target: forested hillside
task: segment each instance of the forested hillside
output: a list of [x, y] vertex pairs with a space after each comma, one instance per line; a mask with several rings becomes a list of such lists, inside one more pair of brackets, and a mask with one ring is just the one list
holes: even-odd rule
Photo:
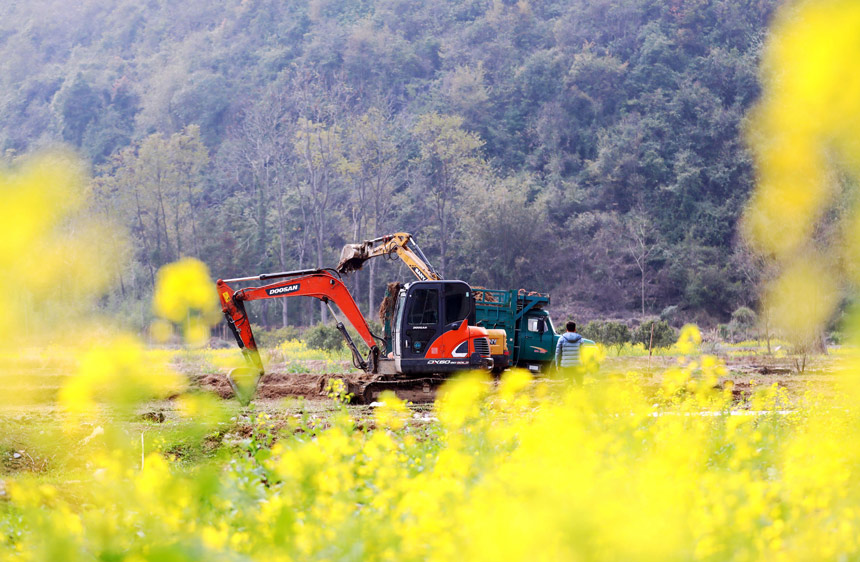
[[[659, 313], [669, 305], [701, 320], [726, 318], [736, 306], [755, 303], [754, 277], [737, 238], [737, 221], [754, 183], [751, 157], [743, 143], [744, 116], [759, 95], [758, 58], [776, 0], [570, 0], [566, 1], [320, 0], [59, 1], [33, 0], [0, 4], [0, 143], [6, 160], [65, 142], [91, 162], [97, 210], [130, 228], [129, 261], [111, 306], [127, 308], [135, 322], [145, 322], [146, 307], [129, 305], [149, 297], [157, 268], [184, 255], [203, 258], [216, 278], [335, 264], [342, 244], [394, 231], [411, 231], [444, 276], [496, 288], [529, 288], [554, 292], [555, 301], [609, 313]], [[363, 307], [376, 308], [388, 277], [411, 278], [406, 270], [378, 260], [349, 281]], [[316, 307], [268, 308], [265, 323], [313, 323]]]

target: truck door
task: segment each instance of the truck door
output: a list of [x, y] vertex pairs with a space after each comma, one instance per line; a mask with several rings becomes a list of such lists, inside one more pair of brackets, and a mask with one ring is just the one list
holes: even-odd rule
[[550, 361], [554, 353], [554, 334], [551, 322], [548, 316], [543, 314], [529, 314], [524, 319], [524, 325], [525, 329], [521, 334], [522, 344], [520, 350], [520, 359], [529, 362], [543, 363]]
[[436, 339], [441, 331], [440, 298], [440, 286], [434, 283], [426, 284], [422, 283], [418, 285], [413, 285], [407, 293], [401, 327], [402, 357], [406, 359], [423, 357], [432, 341]]

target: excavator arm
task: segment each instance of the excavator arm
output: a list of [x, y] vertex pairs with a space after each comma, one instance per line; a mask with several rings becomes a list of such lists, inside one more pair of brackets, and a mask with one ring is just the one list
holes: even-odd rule
[[[256, 300], [300, 296], [306, 296], [319, 299], [328, 305], [333, 315], [337, 319], [337, 315], [329, 303], [334, 302], [357, 332], [369, 349], [367, 359], [362, 357], [342, 322], [338, 318], [337, 327], [344, 337], [352, 353], [356, 366], [369, 373], [376, 373], [379, 351], [376, 342], [365, 319], [345, 285], [329, 270], [303, 270], [291, 272], [268, 274], [234, 279], [218, 280], [216, 285], [225, 317], [250, 368], [258, 372], [261, 377], [264, 371], [263, 366], [244, 303]], [[266, 285], [234, 290], [229, 283], [260, 281], [277, 278], [282, 280]]]
[[377, 256], [396, 255], [408, 266], [419, 280], [441, 280], [441, 277], [431, 264], [409, 233], [400, 232], [365, 241], [359, 244], [349, 244], [343, 247], [340, 261], [336, 269], [340, 273], [348, 273], [360, 269], [365, 261]]

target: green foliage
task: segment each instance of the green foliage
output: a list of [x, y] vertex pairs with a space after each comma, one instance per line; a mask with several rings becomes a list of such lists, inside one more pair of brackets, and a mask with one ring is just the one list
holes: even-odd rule
[[[744, 274], [730, 263], [737, 220], [753, 182], [751, 159], [740, 134], [743, 118], [760, 93], [756, 67], [765, 27], [777, 0], [698, 2], [682, 9], [645, 0], [558, 3], [382, 1], [183, 4], [115, 2], [106, 7], [71, 11], [60, 1], [12, 3], [0, 9], [0, 153], [9, 158], [62, 140], [96, 164], [96, 188], [106, 195], [103, 208], [132, 229], [132, 259], [119, 290], [143, 298], [159, 265], [182, 255], [202, 258], [217, 276], [333, 265], [341, 244], [390, 232], [411, 231], [443, 275], [502, 288], [573, 289], [572, 297], [589, 305], [655, 312], [671, 305], [724, 320], [745, 297]], [[309, 307], [292, 305], [282, 316], [275, 306], [250, 310], [258, 320], [313, 324], [320, 316]], [[392, 270], [362, 280], [361, 289], [374, 309]], [[194, 136], [199, 147], [189, 151], [173, 142], [175, 135]], [[633, 223], [647, 226], [640, 244]], [[320, 142], [295, 146], [298, 139]]]
[[102, 106], [102, 101], [98, 93], [93, 90], [83, 76], [79, 73], [69, 87], [60, 93], [57, 100], [62, 121], [62, 134], [63, 140], [79, 146], [82, 141], [85, 131], [89, 124], [97, 119]]
[[[633, 332], [631, 337], [632, 343], [642, 343], [647, 349], [650, 344], [654, 348], [662, 348], [669, 347], [677, 341], [677, 331], [664, 321], [651, 319], [642, 322]], [[653, 327], [653, 341], [652, 338], [652, 325]]]
[[755, 326], [757, 322], [757, 315], [753, 310], [747, 307], [740, 307], [732, 313], [731, 321], [739, 328], [749, 329]]
[[261, 326], [253, 324], [252, 327], [257, 344], [265, 348], [274, 348], [286, 341], [291, 340], [298, 340], [301, 336], [300, 331], [294, 326], [288, 326], [267, 330]]
[[752, 309], [744, 306], [738, 308], [732, 313], [730, 322], [726, 324], [719, 324], [717, 328], [719, 337], [725, 341], [737, 342], [747, 340], [753, 338], [756, 334], [756, 327], [758, 323], [758, 316]]
[[330, 351], [336, 351], [344, 348], [345, 345], [343, 337], [336, 327], [322, 324], [318, 324], [305, 331], [303, 338], [309, 348]]
[[611, 321], [591, 321], [580, 331], [581, 335], [598, 343], [604, 344], [608, 347], [615, 347], [618, 354], [625, 344], [631, 341], [631, 332], [628, 326], [624, 323]]

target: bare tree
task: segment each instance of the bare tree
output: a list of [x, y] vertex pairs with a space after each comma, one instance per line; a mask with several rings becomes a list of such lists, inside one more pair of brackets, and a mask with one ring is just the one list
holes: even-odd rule
[[641, 313], [645, 315], [646, 289], [648, 262], [659, 250], [657, 238], [659, 234], [656, 228], [648, 217], [640, 211], [636, 211], [626, 216], [623, 220], [623, 225], [627, 251], [633, 259], [640, 274], [640, 295]]
[[[335, 125], [330, 126], [301, 117], [297, 122], [294, 144], [295, 151], [303, 162], [305, 175], [303, 182], [299, 182], [300, 190], [299, 197], [306, 196], [310, 205], [310, 221], [315, 237], [316, 263], [317, 267], [323, 267], [325, 242], [333, 221], [331, 217], [346, 162], [343, 152], [341, 129]], [[326, 324], [328, 318], [328, 311], [325, 303], [320, 303], [321, 321]]]
[[748, 304], [755, 306], [759, 309], [759, 324], [764, 333], [768, 354], [772, 353], [771, 342], [773, 331], [770, 308], [764, 297], [767, 287], [778, 277], [779, 269], [777, 261], [773, 257], [752, 249], [745, 239], [738, 237], [735, 242], [734, 252], [732, 258], [732, 264], [743, 277], [750, 290], [748, 293], [752, 299]]
[[[261, 267], [266, 263], [270, 240], [268, 227], [270, 208], [274, 206], [277, 231], [277, 259], [282, 270], [289, 269], [290, 255], [289, 244], [294, 240], [289, 234], [291, 224], [288, 203], [290, 187], [297, 183], [290, 164], [291, 148], [290, 140], [293, 134], [294, 117], [289, 100], [279, 88], [271, 88], [262, 95], [260, 100], [242, 113], [240, 122], [235, 132], [239, 141], [238, 145], [236, 182], [255, 195], [257, 230], [257, 260]], [[308, 228], [301, 228], [302, 235], [298, 240], [298, 256], [299, 268], [303, 267]], [[288, 324], [289, 299], [281, 299], [281, 323], [284, 327]], [[307, 217], [302, 199], [298, 198], [301, 219]]]

